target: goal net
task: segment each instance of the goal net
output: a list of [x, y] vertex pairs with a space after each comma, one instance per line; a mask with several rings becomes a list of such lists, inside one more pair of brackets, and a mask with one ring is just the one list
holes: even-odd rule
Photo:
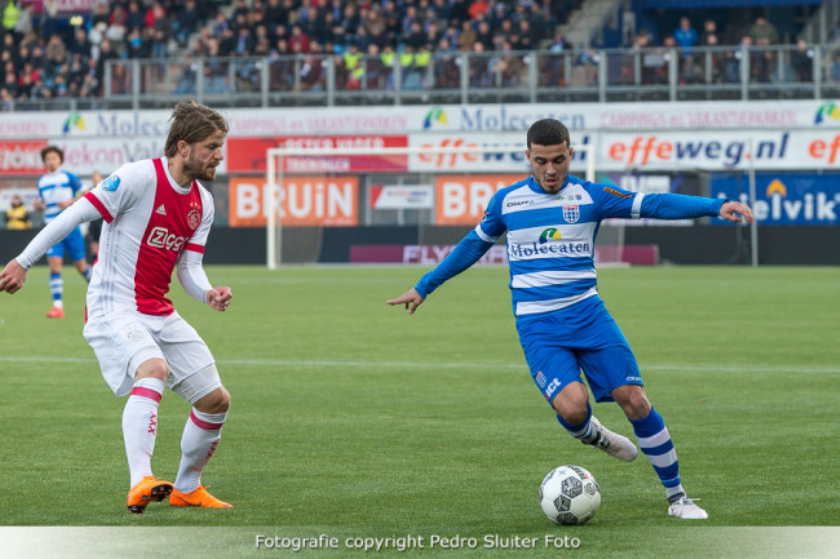
[[[267, 172], [263, 206], [266, 219], [267, 265], [271, 270], [281, 265], [331, 262], [336, 251], [333, 240], [342, 236], [343, 228], [364, 228], [364, 242], [351, 248], [347, 262], [391, 262], [435, 264], [481, 220], [488, 202], [495, 192], [531, 175], [524, 143], [497, 141], [482, 145], [444, 139], [410, 140], [418, 145], [369, 147], [348, 147], [340, 144], [324, 147], [281, 146], [267, 150]], [[623, 242], [623, 223], [601, 226], [596, 247], [596, 261], [602, 264], [621, 261]], [[571, 167], [571, 174], [595, 181], [594, 154], [585, 146], [576, 147]], [[486, 263], [503, 263], [507, 258], [502, 241], [487, 254]], [[401, 251], [402, 259], [390, 259], [396, 251]]]

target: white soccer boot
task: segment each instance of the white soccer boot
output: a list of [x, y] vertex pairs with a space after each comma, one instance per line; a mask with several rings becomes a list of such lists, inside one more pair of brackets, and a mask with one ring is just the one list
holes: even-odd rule
[[595, 440], [589, 443], [585, 442], [583, 443], [602, 450], [611, 456], [626, 461], [632, 461], [636, 459], [638, 451], [634, 444], [628, 438], [613, 432], [605, 427], [592, 415], [591, 422], [597, 427], [597, 436]]
[[669, 506], [668, 515], [684, 519], [707, 519], [708, 515], [706, 511], [694, 503], [691, 499], [684, 495], [684, 496]]

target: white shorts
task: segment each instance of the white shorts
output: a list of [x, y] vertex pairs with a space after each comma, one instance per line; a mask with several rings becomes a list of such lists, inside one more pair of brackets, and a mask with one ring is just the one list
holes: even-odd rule
[[153, 358], [164, 359], [171, 370], [165, 385], [192, 403], [221, 386], [210, 350], [195, 330], [176, 312], [168, 316], [152, 316], [129, 311], [119, 311], [104, 316], [90, 317], [83, 332], [85, 338], [96, 354], [105, 380], [117, 396], [123, 396], [131, 391], [137, 369], [144, 362]]

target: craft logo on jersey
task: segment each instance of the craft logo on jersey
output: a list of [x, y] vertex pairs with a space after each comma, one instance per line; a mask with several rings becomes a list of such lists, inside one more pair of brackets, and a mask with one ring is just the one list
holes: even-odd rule
[[201, 219], [201, 214], [199, 210], [192, 208], [188, 213], [187, 219], [189, 227], [194, 230], [199, 226]]
[[541, 245], [547, 242], [551, 239], [560, 241], [562, 238], [561, 233], [558, 229], [554, 228], [548, 228], [541, 233], [539, 240], [540, 245]]
[[155, 227], [150, 232], [146, 242], [150, 247], [159, 248], [176, 252], [180, 251], [186, 241], [186, 237], [178, 236], [172, 233], [169, 233], [168, 229], [164, 227]]
[[565, 221], [571, 224], [578, 222], [580, 218], [580, 212], [579, 205], [567, 205], [563, 207], [563, 212], [562, 214]]

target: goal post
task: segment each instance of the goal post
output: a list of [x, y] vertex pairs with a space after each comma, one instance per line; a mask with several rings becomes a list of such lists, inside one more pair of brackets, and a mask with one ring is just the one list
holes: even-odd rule
[[[266, 225], [266, 263], [270, 270], [284, 264], [315, 263], [319, 261], [324, 227], [391, 225], [418, 226], [419, 244], [442, 244], [430, 232], [456, 225], [473, 227], [481, 218], [483, 206], [498, 189], [523, 179], [531, 174], [523, 143], [505, 143], [481, 145], [446, 145], [448, 141], [422, 141], [422, 145], [395, 147], [269, 148], [266, 153], [266, 179], [262, 202]], [[576, 146], [570, 173], [595, 182], [594, 151], [588, 145]], [[453, 202], [446, 197], [450, 190], [457, 191], [461, 186], [475, 190], [464, 199]]]

